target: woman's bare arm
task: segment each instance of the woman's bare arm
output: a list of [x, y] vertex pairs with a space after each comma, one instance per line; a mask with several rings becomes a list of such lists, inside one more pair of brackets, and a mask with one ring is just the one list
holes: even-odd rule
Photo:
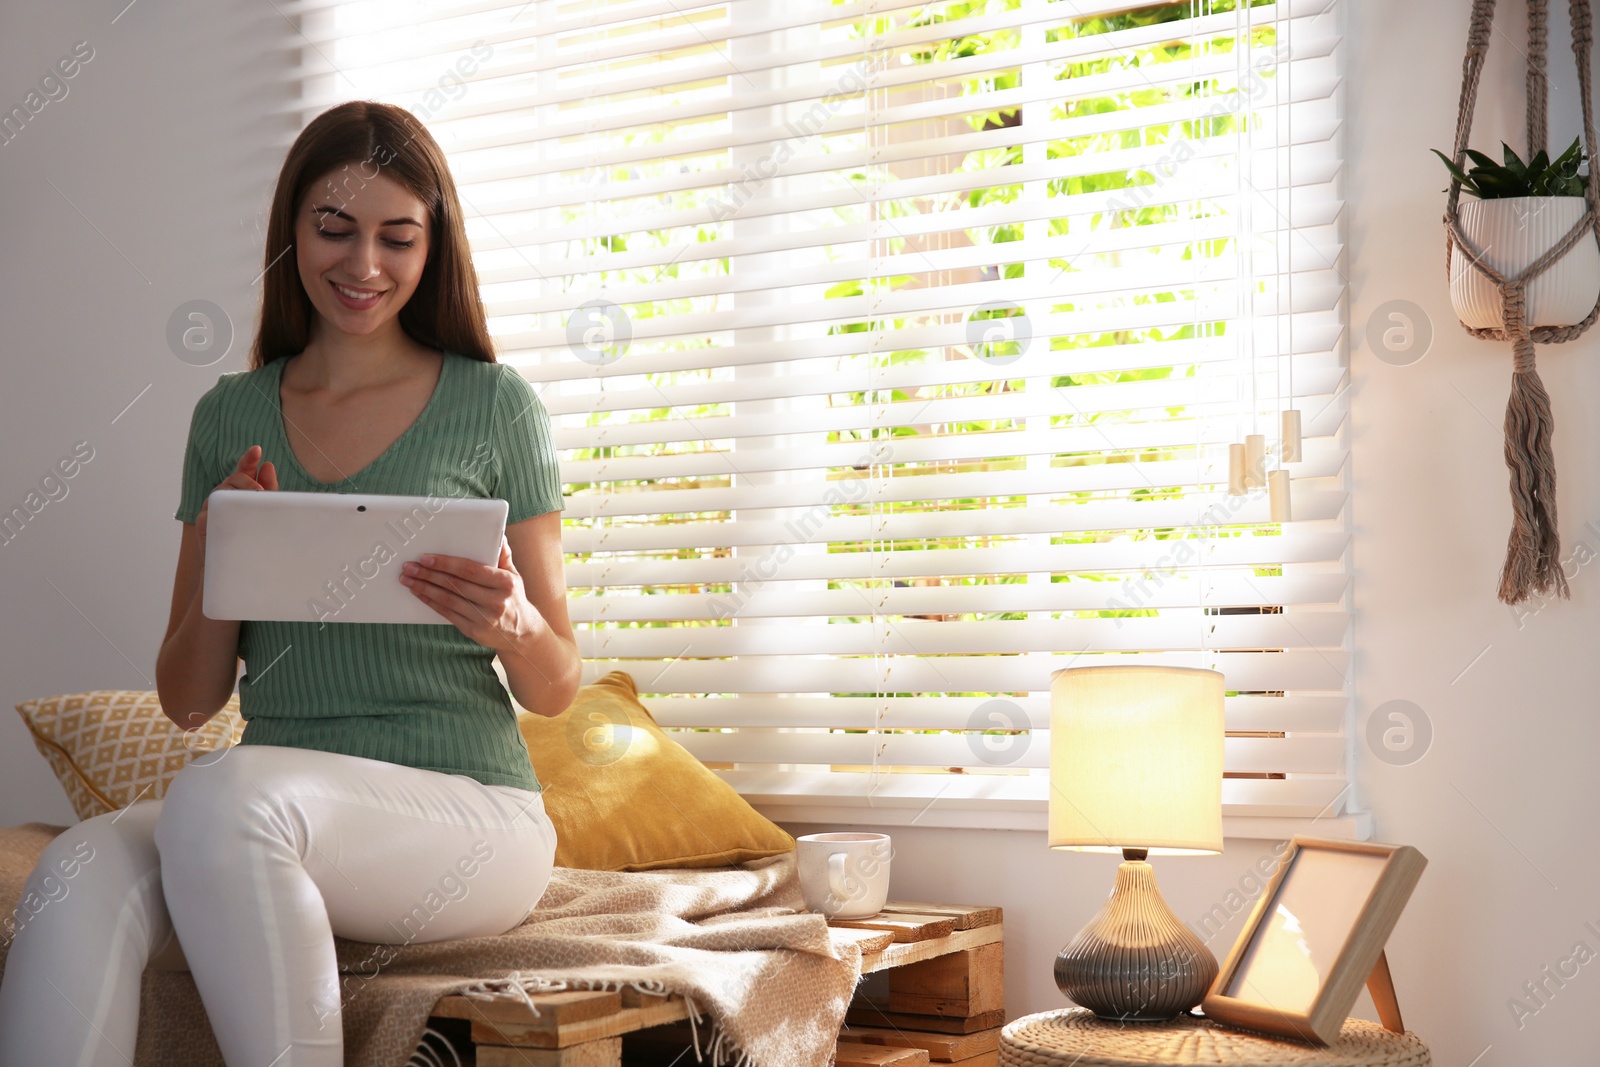
[[534, 713], [553, 717], [568, 709], [581, 681], [581, 659], [568, 613], [561, 534], [561, 512], [554, 511], [506, 526], [505, 534], [515, 568], [522, 576], [526, 598], [536, 611], [543, 625], [536, 625], [515, 650], [499, 654], [513, 696], [521, 706]]
[[212, 620], [201, 613], [201, 592], [204, 576], [203, 552], [194, 523], [184, 523], [170, 619], [156, 663], [156, 683], [162, 710], [173, 722], [186, 729], [201, 726], [218, 712], [231, 696], [238, 673], [239, 620]]
[[[215, 715], [231, 697], [237, 677], [240, 621], [208, 619], [201, 610], [204, 575], [204, 547], [208, 504], [203, 506], [195, 523], [182, 523], [182, 537], [168, 625], [156, 662], [156, 683], [163, 714], [184, 729], [198, 728]], [[261, 461], [261, 446], [251, 446], [240, 458], [235, 470], [217, 488], [276, 490], [278, 486], [274, 464]]]

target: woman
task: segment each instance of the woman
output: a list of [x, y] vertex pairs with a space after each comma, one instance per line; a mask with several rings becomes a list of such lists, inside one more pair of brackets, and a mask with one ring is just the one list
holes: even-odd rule
[[[59, 888], [16, 934], [0, 989], [0, 1067], [125, 1067], [133, 1062], [141, 982], [146, 963], [189, 967], [228, 1067], [340, 1067], [344, 1057], [333, 935], [388, 944], [499, 934], [522, 924], [550, 878], [556, 840], [506, 691], [491, 666], [498, 654], [517, 702], [538, 715], [563, 712], [579, 685], [579, 656], [566, 609], [560, 538], [560, 481], [546, 412], [527, 383], [492, 354], [453, 181], [437, 143], [408, 111], [359, 100], [323, 112], [296, 140], [280, 173], [271, 213], [261, 314], [248, 371], [224, 375], [196, 404], [185, 455], [180, 508], [182, 538], [169, 624], [155, 668], [163, 712], [186, 729], [201, 726], [230, 699], [241, 657], [240, 710], [248, 725], [238, 746], [199, 756], [174, 777], [166, 794], [77, 824], [47, 846], [24, 892], [54, 870]], [[215, 488], [491, 497], [508, 500], [507, 532], [495, 567], [448, 555], [383, 569], [439, 613], [439, 625], [217, 621], [201, 613], [207, 494]]]

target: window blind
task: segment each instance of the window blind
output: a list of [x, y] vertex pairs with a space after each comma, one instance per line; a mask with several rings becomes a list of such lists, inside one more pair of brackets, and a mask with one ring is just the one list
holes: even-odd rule
[[[1338, 0], [898, 3], [888, 0], [338, 3], [284, 3], [305, 39], [294, 117], [302, 124], [337, 101], [366, 96], [413, 108], [451, 156], [496, 346], [540, 391], [562, 451], [570, 604], [589, 678], [626, 669], [661, 725], [766, 813], [784, 820], [999, 827], [1042, 827], [1048, 789], [1049, 674], [1060, 666], [1144, 662], [1217, 668], [1228, 680], [1225, 815], [1229, 834], [1365, 836], [1347, 789], [1350, 691], [1346, 372], [1340, 255]], [[1265, 491], [1228, 495], [1228, 444], [1266, 434], [1270, 467], [1290, 470], [1293, 521], [1271, 522]], [[1277, 451], [1280, 413], [1301, 412], [1305, 447], [1293, 463]]]

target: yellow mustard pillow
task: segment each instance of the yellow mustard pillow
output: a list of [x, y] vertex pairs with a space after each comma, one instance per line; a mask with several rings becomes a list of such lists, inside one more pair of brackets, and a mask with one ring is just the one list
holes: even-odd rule
[[517, 718], [557, 834], [556, 865], [612, 872], [724, 866], [793, 851], [796, 841], [786, 832], [758, 813], [733, 789], [661, 730], [638, 699], [636, 684], [627, 672], [615, 671], [580, 689], [571, 706], [557, 717], [523, 714]]
[[239, 715], [237, 694], [208, 723], [189, 733], [183, 730], [162, 712], [157, 691], [100, 690], [28, 700], [15, 705], [40, 750], [63, 786], [80, 821], [141, 801], [163, 797], [171, 780], [190, 760], [204, 751], [237, 744], [246, 722]]

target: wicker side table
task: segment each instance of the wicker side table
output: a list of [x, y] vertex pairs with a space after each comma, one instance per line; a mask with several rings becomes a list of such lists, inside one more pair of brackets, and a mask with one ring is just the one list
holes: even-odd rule
[[1166, 1023], [1124, 1023], [1102, 1020], [1086, 1009], [1072, 1008], [1032, 1015], [1007, 1024], [1001, 1032], [1000, 1067], [1171, 1067], [1175, 1065], [1237, 1065], [1251, 1067], [1432, 1067], [1428, 1047], [1412, 1033], [1397, 1034], [1365, 1020], [1347, 1019], [1338, 1041], [1326, 1048], [1226, 1028], [1208, 1019], [1183, 1016]]

